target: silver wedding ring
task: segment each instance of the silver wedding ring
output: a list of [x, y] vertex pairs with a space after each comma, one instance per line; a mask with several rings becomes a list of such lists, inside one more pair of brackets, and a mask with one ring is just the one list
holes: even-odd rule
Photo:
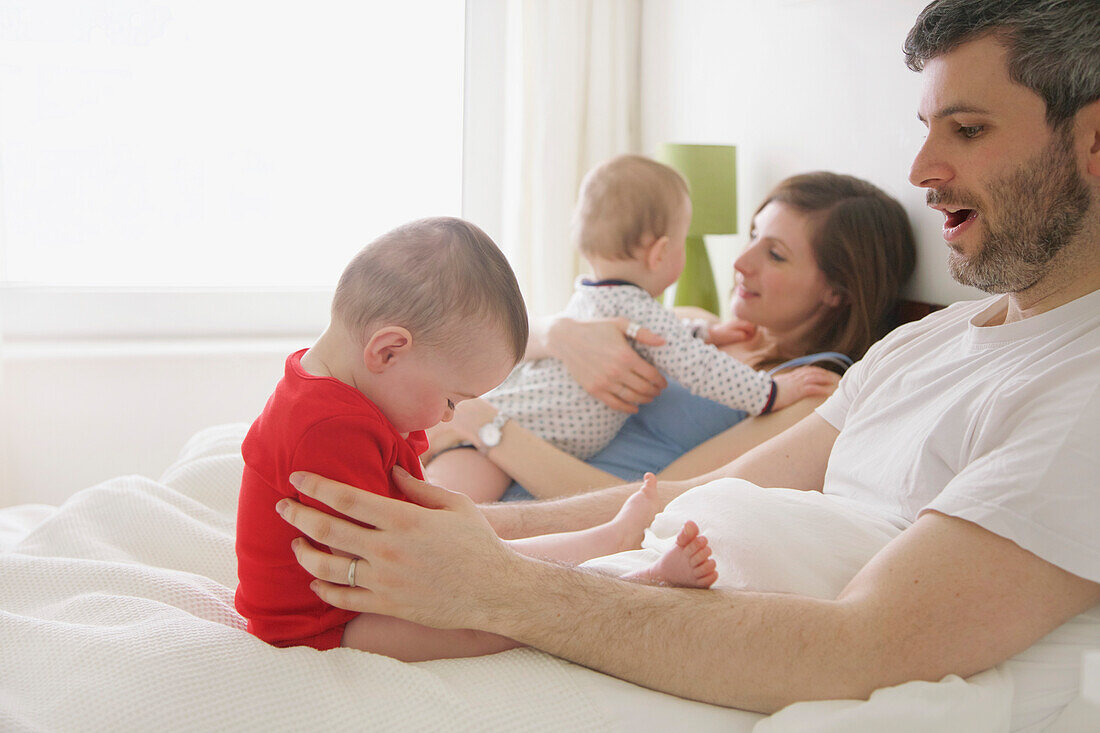
[[626, 336], [631, 339], [635, 339], [639, 331], [642, 327], [641, 325], [635, 322], [629, 322], [625, 332]]
[[347, 573], [347, 585], [352, 588], [356, 587], [355, 576], [356, 578], [356, 567], [358, 558], [353, 558], [350, 562]]

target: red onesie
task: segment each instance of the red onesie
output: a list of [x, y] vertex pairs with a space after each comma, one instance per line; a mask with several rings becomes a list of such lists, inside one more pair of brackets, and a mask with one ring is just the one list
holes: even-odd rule
[[397, 464], [416, 477], [423, 478], [418, 456], [429, 446], [424, 431], [411, 432], [406, 438], [397, 432], [375, 404], [353, 388], [333, 378], [315, 376], [305, 372], [300, 364], [304, 349], [287, 358], [285, 372], [259, 418], [252, 425], [241, 447], [245, 463], [238, 508], [236, 545], [239, 584], [235, 596], [236, 609], [248, 620], [247, 631], [279, 647], [304, 645], [323, 650], [339, 646], [346, 623], [358, 614], [327, 605], [307, 587], [313, 579], [297, 562], [290, 545], [301, 533], [282, 519], [275, 510], [276, 503], [286, 496], [335, 515], [335, 511], [297, 492], [287, 479], [293, 471], [309, 471], [389, 497], [406, 499], [391, 481], [391, 469]]

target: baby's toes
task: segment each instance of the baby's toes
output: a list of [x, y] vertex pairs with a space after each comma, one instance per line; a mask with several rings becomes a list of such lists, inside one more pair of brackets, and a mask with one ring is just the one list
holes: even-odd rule
[[697, 577], [703, 577], [712, 573], [716, 573], [716, 562], [712, 559], [706, 559], [695, 567], [695, 573]]
[[709, 563], [710, 565], [714, 565], [715, 561], [711, 558], [709, 550], [692, 555], [689, 560], [689, 563], [692, 567], [697, 568], [701, 567], [705, 564]]
[[711, 556], [712, 552], [711, 548], [704, 544], [691, 554], [691, 559], [693, 564], [697, 565], [701, 563]]
[[709, 544], [705, 536], [699, 535], [688, 546], [683, 549], [693, 556], [701, 552], [705, 552], [708, 556], [710, 553]]
[[694, 522], [689, 520], [683, 526], [676, 539], [677, 545], [686, 549], [695, 542], [699, 534], [699, 528]]

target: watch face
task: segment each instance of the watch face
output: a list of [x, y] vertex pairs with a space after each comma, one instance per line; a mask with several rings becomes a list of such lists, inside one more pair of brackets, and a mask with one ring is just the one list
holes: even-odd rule
[[478, 432], [479, 437], [482, 443], [487, 447], [493, 447], [499, 444], [501, 439], [501, 428], [494, 424], [490, 423], [481, 427]]

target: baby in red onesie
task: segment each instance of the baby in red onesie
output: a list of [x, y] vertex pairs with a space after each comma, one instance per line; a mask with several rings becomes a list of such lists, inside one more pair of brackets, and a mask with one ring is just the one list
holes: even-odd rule
[[[332, 514], [332, 509], [298, 492], [288, 480], [293, 471], [313, 472], [384, 496], [405, 499], [390, 477], [395, 465], [422, 479], [421, 453], [428, 447], [424, 429], [451, 418], [456, 402], [477, 397], [501, 383], [525, 353], [528, 335], [527, 315], [514, 273], [494, 242], [476, 226], [456, 218], [419, 219], [386, 234], [363, 248], [345, 269], [334, 295], [330, 324], [313, 346], [288, 357], [284, 374], [242, 445], [244, 468], [237, 515], [238, 586], [234, 602], [252, 634], [276, 646], [310, 646], [320, 650], [349, 646], [409, 660], [484, 654], [516, 646], [514, 641], [470, 630], [435, 630], [394, 618], [346, 611], [326, 604], [308, 588], [313, 577], [296, 562], [291, 543], [302, 534], [279, 517], [274, 506], [286, 496]], [[538, 556], [577, 562], [635, 547], [660, 506], [652, 474], [612, 521], [585, 531], [512, 540], [517, 550]], [[707, 587], [717, 578], [706, 541], [689, 521], [674, 548], [652, 567], [628, 576], [641, 581]]]
[[528, 331], [526, 311], [514, 274], [498, 247], [479, 228], [459, 219], [439, 218], [416, 221], [387, 233], [364, 248], [345, 269], [334, 296], [330, 325], [312, 347], [289, 356], [284, 375], [242, 444], [245, 463], [237, 515], [238, 586], [235, 601], [252, 634], [277, 646], [308, 645], [322, 650], [340, 646], [345, 624], [357, 614], [328, 606], [308, 588], [311, 577], [297, 564], [289, 543], [300, 534], [276, 514], [275, 504], [286, 495], [330, 512], [297, 492], [287, 479], [294, 470], [313, 471], [385, 496], [402, 497], [390, 478], [395, 464], [421, 478], [420, 454], [429, 446], [423, 430], [451, 417], [455, 402], [482, 394], [501, 382], [525, 352]]

